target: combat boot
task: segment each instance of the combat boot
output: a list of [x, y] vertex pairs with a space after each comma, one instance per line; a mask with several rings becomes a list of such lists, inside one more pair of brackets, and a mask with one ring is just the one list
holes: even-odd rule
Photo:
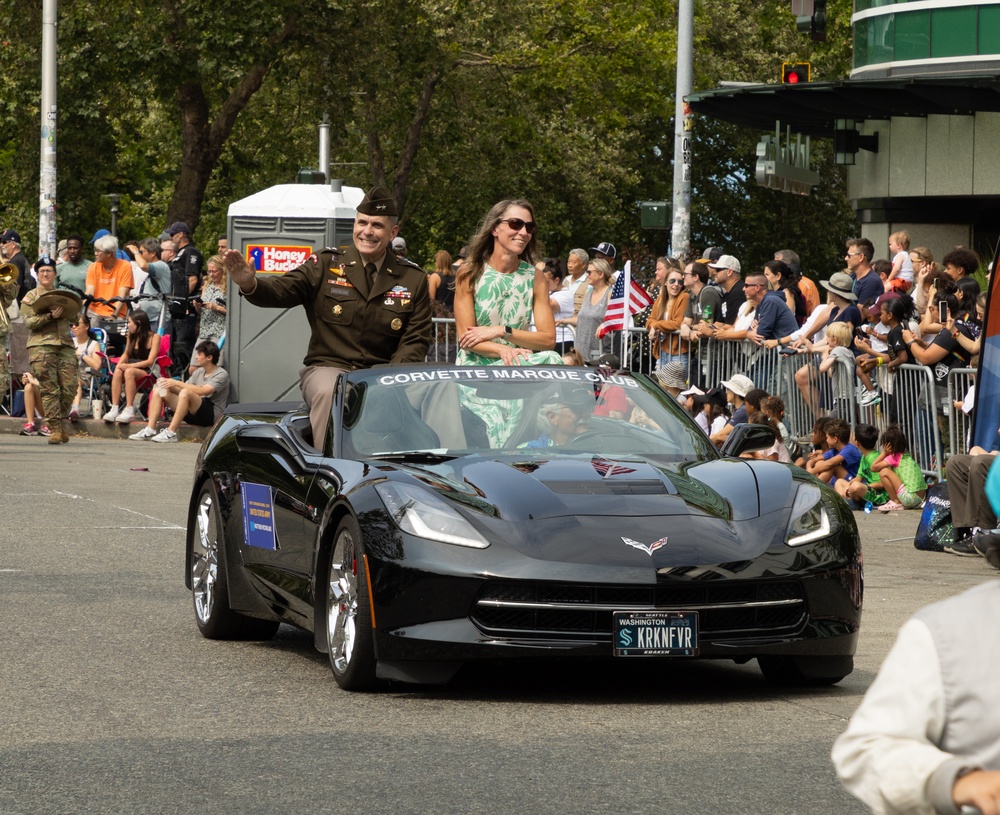
[[54, 444], [67, 443], [69, 439], [62, 421], [51, 424], [51, 435], [48, 440], [48, 444]]

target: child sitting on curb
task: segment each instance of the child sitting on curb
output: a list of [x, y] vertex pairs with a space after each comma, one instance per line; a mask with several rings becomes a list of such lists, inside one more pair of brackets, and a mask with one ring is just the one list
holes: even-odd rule
[[824, 461], [824, 456], [830, 448], [827, 443], [826, 430], [830, 422], [835, 421], [833, 416], [824, 416], [817, 419], [812, 429], [811, 438], [812, 450], [805, 459], [798, 459], [795, 463], [814, 475], [815, 466]]
[[862, 510], [869, 501], [874, 506], [880, 506], [888, 500], [888, 496], [878, 476], [872, 472], [871, 465], [879, 457], [879, 452], [876, 448], [879, 434], [877, 428], [869, 424], [858, 424], [855, 429], [854, 442], [862, 455], [856, 476], [850, 481], [838, 480], [835, 485], [836, 491], [847, 500], [853, 510]]
[[850, 427], [847, 422], [842, 419], [836, 418], [826, 426], [826, 437], [829, 450], [823, 454], [823, 459], [813, 468], [813, 474], [822, 481], [832, 486], [840, 479], [851, 480], [856, 476], [861, 458], [860, 452], [854, 445], [849, 443], [850, 437]]
[[882, 434], [883, 451], [872, 465], [872, 472], [877, 474], [891, 499], [878, 508], [880, 512], [887, 512], [920, 507], [926, 495], [927, 487], [923, 474], [919, 466], [908, 452], [908, 440], [898, 425], [893, 424], [888, 426]]

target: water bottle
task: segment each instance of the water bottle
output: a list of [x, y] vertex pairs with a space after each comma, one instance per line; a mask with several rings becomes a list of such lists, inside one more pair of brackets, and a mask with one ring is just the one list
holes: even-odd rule
[[865, 504], [864, 509], [865, 514], [871, 514], [873, 509], [873, 505], [871, 501], [867, 501]]
[[711, 323], [712, 314], [712, 310], [711, 305], [707, 304], [703, 308], [703, 318], [706, 323]]

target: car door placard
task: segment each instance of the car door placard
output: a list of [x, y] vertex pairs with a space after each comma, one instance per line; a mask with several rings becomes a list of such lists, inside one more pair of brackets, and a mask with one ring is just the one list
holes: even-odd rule
[[244, 538], [246, 545], [273, 550], [277, 549], [274, 527], [274, 510], [270, 487], [266, 485], [244, 482], [241, 487], [244, 528]]

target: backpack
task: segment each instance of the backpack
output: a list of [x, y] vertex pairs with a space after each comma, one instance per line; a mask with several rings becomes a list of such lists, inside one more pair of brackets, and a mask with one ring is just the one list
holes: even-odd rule
[[955, 533], [952, 520], [950, 499], [946, 482], [938, 482], [928, 487], [924, 506], [914, 540], [914, 547], [920, 550], [942, 552], [944, 548], [955, 542]]

